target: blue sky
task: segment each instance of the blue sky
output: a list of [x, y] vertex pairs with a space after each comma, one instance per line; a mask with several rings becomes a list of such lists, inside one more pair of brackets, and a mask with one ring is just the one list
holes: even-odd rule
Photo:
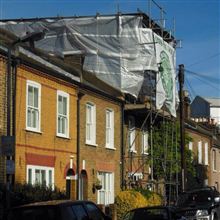
[[[177, 66], [184, 63], [186, 71], [185, 74], [186, 76], [185, 87], [190, 90], [192, 98], [196, 95], [207, 97], [220, 97], [220, 0], [155, 0], [159, 5], [163, 7], [166, 12], [165, 16], [167, 29], [173, 29], [173, 18], [175, 18], [175, 30], [176, 28], [175, 36], [182, 41], [182, 48], [177, 49]], [[64, 16], [70, 16], [77, 15], [81, 16], [86, 15], [94, 15], [98, 12], [101, 14], [111, 14], [115, 13], [119, 10], [123, 13], [137, 12], [137, 7], [144, 12], [148, 13], [148, 0], [62, 0], [0, 0], [0, 18], [3, 19], [26, 18], [33, 17]], [[152, 3], [151, 11], [153, 19], [160, 19], [159, 9]]]

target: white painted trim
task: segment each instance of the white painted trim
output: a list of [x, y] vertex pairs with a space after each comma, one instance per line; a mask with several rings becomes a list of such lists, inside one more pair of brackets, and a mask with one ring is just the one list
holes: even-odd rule
[[136, 153], [137, 152], [135, 148], [135, 144], [136, 140], [135, 137], [136, 139], [136, 132], [135, 127], [131, 129], [129, 129], [129, 152], [132, 152]]
[[[37, 132], [41, 132], [41, 84], [38, 83], [34, 81], [28, 80], [26, 82], [26, 130], [31, 131]], [[38, 103], [39, 119], [37, 124], [37, 128], [29, 127], [28, 124], [28, 87], [31, 86], [38, 89]]]
[[36, 184], [35, 183], [35, 170], [37, 169], [41, 170], [45, 170], [46, 172], [46, 185], [49, 186], [49, 171], [52, 171], [52, 188], [54, 188], [54, 167], [39, 166], [35, 165], [27, 165], [26, 168], [26, 181], [28, 184], [28, 170], [31, 169], [32, 171], [32, 185]]
[[[57, 90], [57, 106], [56, 121], [56, 133], [58, 134], [56, 134], [58, 137], [69, 138], [69, 94], [63, 91], [59, 90]], [[59, 104], [58, 100], [59, 96], [61, 96], [67, 98], [67, 107], [66, 105], [67, 111], [67, 116], [66, 114], [67, 119], [67, 123], [66, 134], [60, 133], [58, 131], [58, 116], [59, 116], [58, 112], [59, 108]]]
[[[143, 131], [145, 132], [142, 132], [142, 148], [141, 153], [145, 155], [149, 155], [148, 151], [149, 147], [148, 138], [149, 140], [149, 133], [147, 131]], [[145, 143], [146, 141], [147, 145], [145, 147]]]
[[[88, 102], [86, 104], [86, 127], [85, 132], [86, 130], [85, 138], [86, 140], [85, 141], [87, 145], [97, 146], [96, 141], [96, 105], [94, 103]], [[88, 139], [87, 134], [87, 118], [88, 116], [87, 111], [89, 105], [91, 108], [91, 131], [90, 129], [91, 140]]]
[[202, 161], [203, 158], [202, 151], [202, 141], [199, 141], [198, 144], [198, 164], [202, 164], [203, 159]]
[[204, 158], [205, 156], [204, 160], [205, 158], [204, 163], [205, 165], [209, 165], [209, 156], [208, 158], [209, 155], [208, 142], [205, 142], [204, 147], [205, 145], [204, 149], [205, 153]]
[[[109, 149], [115, 149], [114, 144], [114, 134], [115, 130], [114, 115], [114, 110], [110, 109], [106, 109], [105, 115], [106, 117], [106, 123], [105, 130], [106, 128], [105, 137], [105, 147]], [[107, 112], [109, 112], [110, 122], [109, 139], [109, 143], [107, 143]]]

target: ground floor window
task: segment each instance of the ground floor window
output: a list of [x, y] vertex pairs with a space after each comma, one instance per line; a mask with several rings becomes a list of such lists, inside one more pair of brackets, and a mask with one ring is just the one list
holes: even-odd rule
[[51, 187], [53, 188], [54, 184], [54, 168], [50, 167], [41, 166], [27, 165], [27, 182], [28, 184], [37, 185], [42, 185], [46, 186]]
[[141, 173], [129, 173], [128, 176], [131, 180], [136, 181], [143, 179], [143, 174]]
[[102, 187], [99, 191], [98, 189], [97, 198], [97, 202], [98, 204], [102, 204], [106, 205], [114, 203], [114, 173], [106, 172], [98, 172], [98, 176], [97, 176], [101, 182]]

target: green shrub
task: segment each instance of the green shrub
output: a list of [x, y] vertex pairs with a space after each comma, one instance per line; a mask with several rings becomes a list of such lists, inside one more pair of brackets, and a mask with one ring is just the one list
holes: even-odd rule
[[148, 190], [143, 189], [139, 188], [141, 189], [136, 189], [123, 191], [119, 193], [116, 197], [115, 202], [117, 214], [117, 219], [120, 220], [121, 220], [125, 213], [132, 209], [147, 206], [151, 206], [160, 205], [162, 204], [162, 200], [161, 196]]
[[146, 206], [147, 204], [145, 197], [138, 192], [133, 190], [126, 190], [128, 191], [123, 191], [119, 193], [116, 197], [115, 202], [116, 206], [117, 216], [118, 220], [122, 219], [122, 218], [126, 212], [130, 210], [135, 208], [142, 207]]
[[147, 206], [151, 206], [160, 205], [162, 204], [162, 198], [159, 194], [152, 192], [149, 190], [141, 188], [137, 188], [139, 189], [134, 189], [137, 191], [141, 193], [145, 198], [147, 202]]
[[10, 196], [11, 206], [15, 206], [25, 204], [32, 202], [37, 202], [42, 201], [53, 200], [66, 199], [66, 196], [64, 192], [62, 192], [56, 188], [54, 189], [53, 189], [49, 187], [37, 185], [23, 184], [15, 184], [10, 194]]

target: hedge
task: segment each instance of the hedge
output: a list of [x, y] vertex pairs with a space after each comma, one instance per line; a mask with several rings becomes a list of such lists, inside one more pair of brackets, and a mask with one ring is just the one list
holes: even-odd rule
[[157, 205], [161, 205], [162, 201], [161, 197], [158, 194], [146, 191], [147, 190], [142, 190], [139, 192], [136, 190], [127, 190], [119, 193], [116, 197], [115, 202], [117, 215], [117, 219], [120, 220], [122, 219], [126, 212], [127, 212], [130, 210], [141, 207]]

